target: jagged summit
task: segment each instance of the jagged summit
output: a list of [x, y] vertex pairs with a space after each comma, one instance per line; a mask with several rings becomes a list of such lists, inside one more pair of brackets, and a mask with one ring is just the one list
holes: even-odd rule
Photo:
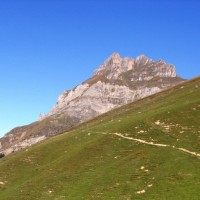
[[152, 78], [156, 76], [161, 77], [176, 77], [175, 67], [162, 61], [157, 61], [155, 62], [151, 59], [144, 55], [143, 54], [133, 59], [128, 57], [123, 58], [122, 59], [118, 53], [113, 53], [94, 73], [94, 75], [101, 75], [106, 76], [107, 79], [120, 79], [122, 73], [127, 73], [125, 72], [131, 71], [132, 77], [135, 80], [141, 80], [145, 78], [148, 79]]
[[140, 66], [145, 65], [149, 63], [152, 63], [152, 60], [148, 58], [148, 57], [143, 54], [135, 58], [135, 64], [136, 64]]
[[17, 128], [6, 134], [4, 138], [0, 139], [0, 152], [2, 149], [5, 154], [7, 154], [33, 144], [46, 138], [59, 133], [65, 131], [74, 126], [120, 106], [134, 101], [158, 92], [163, 89], [181, 82], [184, 80], [176, 76], [175, 67], [162, 61], [153, 61], [144, 55], [141, 55], [135, 58], [126, 57], [122, 58], [118, 53], [114, 53], [104, 61], [102, 65], [95, 71], [92, 77], [76, 87], [70, 90], [63, 92], [58, 98], [57, 104], [45, 115], [41, 115], [39, 121], [27, 126]]
[[159, 91], [163, 88], [166, 88], [183, 80], [178, 78], [177, 78], [174, 66], [161, 61], [155, 62], [144, 55], [141, 55], [135, 58], [126, 57], [122, 58], [118, 53], [114, 53], [105, 60], [94, 73], [92, 77], [76, 87], [72, 90], [66, 91], [59, 96], [57, 104], [47, 115], [46, 117], [65, 112], [82, 122], [102, 113], [106, 112], [120, 105], [122, 105], [132, 101]]
[[146, 55], [142, 54], [138, 56], [137, 55], [136, 59], [149, 59]]
[[113, 53], [112, 54], [108, 59], [119, 60], [121, 59], [121, 57], [119, 53], [115, 52]]

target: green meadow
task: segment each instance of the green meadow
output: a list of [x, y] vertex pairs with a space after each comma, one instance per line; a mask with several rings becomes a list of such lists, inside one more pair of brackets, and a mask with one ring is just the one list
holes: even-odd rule
[[0, 159], [0, 200], [88, 200], [92, 199], [97, 200], [110, 200], [114, 199], [119, 200], [200, 200], [200, 78], [198, 77], [179, 85], [133, 103], [126, 105], [100, 116], [69, 131], [48, 139], [33, 146]]

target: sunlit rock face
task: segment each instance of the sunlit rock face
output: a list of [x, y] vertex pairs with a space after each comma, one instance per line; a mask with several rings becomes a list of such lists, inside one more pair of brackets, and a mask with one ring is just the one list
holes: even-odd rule
[[106, 78], [111, 79], [120, 79], [120, 75], [124, 72], [130, 72], [132, 75], [133, 81], [144, 80], [148, 80], [152, 78], [157, 76], [160, 77], [172, 77], [170, 78], [176, 77], [175, 67], [172, 65], [168, 64], [161, 60], [156, 62], [155, 62], [148, 58], [144, 55], [141, 55], [133, 59], [127, 57], [123, 58], [122, 59], [118, 53], [114, 53], [95, 71], [94, 75], [106, 75]]
[[158, 92], [163, 89], [174, 85], [183, 81], [183, 79], [177, 77], [174, 65], [168, 64], [162, 60], [154, 61], [143, 55], [138, 56], [134, 59], [127, 57], [123, 58], [117, 53], [113, 53], [104, 63], [97, 68], [92, 77], [71, 90], [65, 91], [58, 97], [57, 104], [48, 112], [50, 113], [40, 115], [39, 119], [40, 120], [29, 125], [15, 128], [0, 139], [0, 150], [6, 155], [14, 151], [25, 148], [49, 137], [70, 129], [72, 127], [118, 107], [145, 97]]
[[[60, 113], [65, 112], [69, 115], [79, 119], [82, 122], [92, 118], [100, 114], [104, 113], [121, 105], [123, 105], [144, 97], [155, 93], [160, 91], [160, 87], [143, 87], [133, 90], [128, 87], [124, 85], [117, 85], [109, 83], [105, 83], [101, 81], [99, 81], [90, 86], [86, 83], [82, 85], [82, 91], [75, 90], [60, 96], [57, 105], [46, 115], [49, 116]], [[78, 92], [80, 92], [80, 96], [77, 97]], [[73, 93], [73, 95], [68, 95]], [[74, 96], [74, 98], [71, 97]]]
[[175, 67], [160, 60], [160, 61], [155, 62], [143, 55], [136, 57], [138, 58], [133, 59], [126, 57], [122, 59], [118, 53], [113, 53], [94, 73], [91, 79], [86, 81], [72, 90], [66, 91], [59, 96], [57, 104], [46, 116], [47, 117], [60, 113], [66, 113], [70, 116], [75, 117], [78, 121], [83, 122], [117, 107], [126, 104], [155, 93], [166, 87], [170, 86], [180, 81], [176, 75]]

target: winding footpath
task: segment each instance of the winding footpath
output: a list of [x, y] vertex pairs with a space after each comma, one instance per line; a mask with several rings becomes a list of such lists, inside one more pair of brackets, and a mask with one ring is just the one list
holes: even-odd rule
[[156, 146], [165, 147], [169, 146], [170, 145], [163, 144], [159, 144], [151, 142], [148, 142], [144, 140], [140, 139], [133, 138], [125, 136], [119, 133], [114, 133], [112, 134], [126, 139], [135, 141], [145, 144]]
[[137, 142], [149, 145], [163, 147], [170, 147], [177, 150], [187, 153], [193, 156], [200, 157], [200, 154], [196, 152], [193, 152], [183, 148], [179, 148], [174, 146], [171, 146], [166, 144], [162, 144], [150, 142], [144, 141], [146, 140], [138, 139], [134, 138], [125, 136], [119, 133], [114, 133], [112, 134], [117, 136], [128, 140], [137, 141]]

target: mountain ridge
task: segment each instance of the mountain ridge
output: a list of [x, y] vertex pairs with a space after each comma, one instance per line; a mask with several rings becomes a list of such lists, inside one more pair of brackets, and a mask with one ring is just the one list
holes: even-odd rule
[[0, 140], [1, 151], [3, 151], [7, 154], [33, 144], [54, 135], [69, 129], [74, 126], [89, 120], [99, 115], [125, 104], [129, 103], [158, 92], [163, 89], [184, 81], [176, 75], [175, 67], [160, 60], [155, 62], [144, 55], [139, 56], [134, 59], [127, 57], [122, 58], [118, 53], [114, 53], [109, 57], [94, 71], [93, 76], [81, 84], [70, 90], [64, 91], [58, 98], [57, 104], [45, 115], [41, 115], [38, 121], [32, 124], [14, 129], [8, 133], [2, 138]]

